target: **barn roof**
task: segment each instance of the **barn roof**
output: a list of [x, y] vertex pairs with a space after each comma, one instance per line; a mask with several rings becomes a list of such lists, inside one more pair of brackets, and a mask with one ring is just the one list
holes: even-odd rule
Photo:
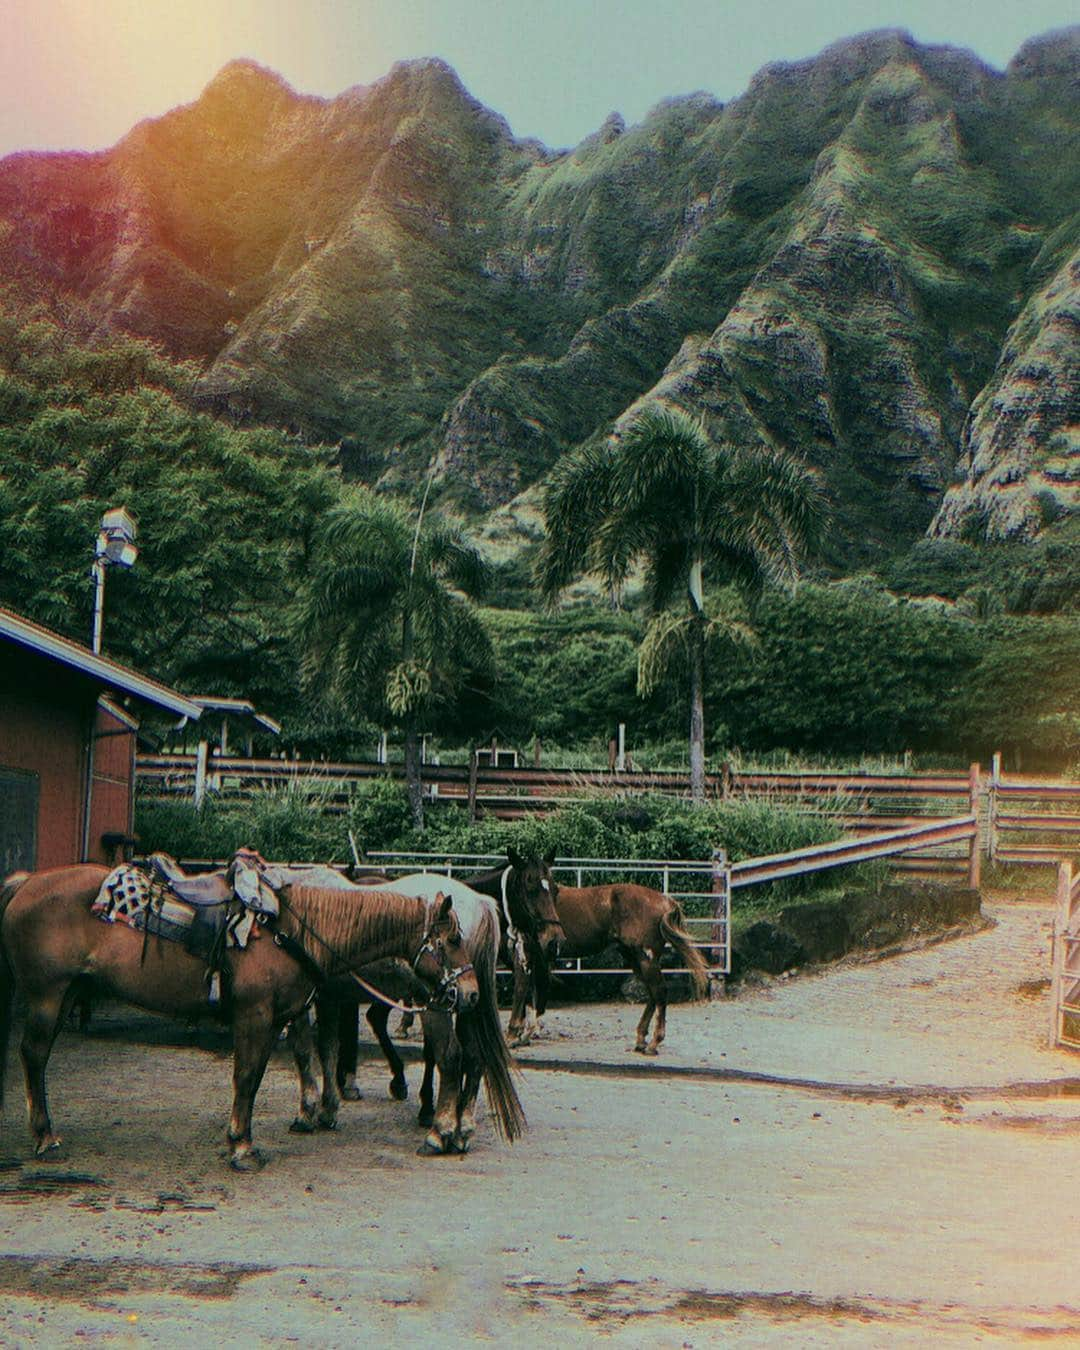
[[281, 724], [269, 715], [257, 711], [250, 700], [236, 698], [192, 696], [193, 700], [206, 712], [248, 720], [259, 729], [279, 736], [281, 730]]
[[151, 678], [94, 653], [89, 649], [0, 606], [0, 638], [9, 640], [86, 676], [114, 694], [131, 696], [143, 703], [194, 720], [200, 716], [203, 707], [192, 699]]

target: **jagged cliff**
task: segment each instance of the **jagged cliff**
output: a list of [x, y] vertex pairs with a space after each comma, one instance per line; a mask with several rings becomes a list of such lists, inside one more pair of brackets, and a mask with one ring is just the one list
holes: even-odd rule
[[138, 126], [112, 150], [92, 155], [17, 155], [0, 162], [0, 277], [90, 329], [113, 326], [151, 337], [199, 363], [198, 400], [237, 419], [266, 419], [340, 444], [345, 467], [370, 479], [410, 480], [435, 456], [444, 492], [486, 510], [530, 488], [567, 448], [604, 431], [643, 398], [664, 394], [704, 413], [717, 437], [770, 440], [819, 464], [836, 500], [838, 555], [871, 556], [919, 533], [1029, 534], [1077, 506], [1080, 325], [1080, 28], [1032, 41], [1001, 74], [965, 52], [919, 45], [902, 32], [871, 33], [836, 45], [808, 61], [765, 68], [730, 105], [701, 94], [663, 104], [633, 128], [614, 113], [597, 133], [566, 154], [519, 140], [438, 61], [402, 63], [376, 84], [327, 100], [299, 96], [274, 74], [245, 61], [228, 65], [192, 105]]

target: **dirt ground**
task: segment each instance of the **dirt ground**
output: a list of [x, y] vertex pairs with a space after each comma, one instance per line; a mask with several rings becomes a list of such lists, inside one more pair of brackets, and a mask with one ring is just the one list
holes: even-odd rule
[[364, 1101], [344, 1107], [338, 1133], [307, 1137], [287, 1133], [297, 1096], [288, 1059], [276, 1057], [256, 1104], [256, 1139], [272, 1156], [262, 1173], [236, 1176], [226, 1168], [221, 1140], [228, 1109], [230, 1066], [224, 1038], [110, 1008], [96, 1018], [90, 1034], [64, 1033], [53, 1057], [50, 1098], [67, 1157], [47, 1167], [31, 1159], [16, 1062], [9, 1063], [0, 1168], [0, 1344], [319, 1345], [611, 1344], [615, 1346], [1013, 1344], [1030, 1338], [1080, 1344], [1071, 1179], [1080, 1174], [1080, 1057], [1046, 1048], [1050, 905], [1011, 898], [988, 905], [995, 927], [911, 954], [771, 983], [707, 1005], [673, 1005], [666, 1044], [658, 1061], [629, 1054], [637, 1011], [627, 1004], [558, 1007], [547, 1016], [545, 1035], [519, 1054], [530, 1134], [512, 1149], [499, 1144], [484, 1124], [466, 1158], [420, 1160], [412, 1104], [388, 1099], [385, 1068], [372, 1057], [361, 1066]]

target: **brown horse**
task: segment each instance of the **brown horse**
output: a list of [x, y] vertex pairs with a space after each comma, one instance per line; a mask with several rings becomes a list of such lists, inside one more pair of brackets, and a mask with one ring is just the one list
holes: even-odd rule
[[[55, 1156], [61, 1142], [53, 1131], [47, 1105], [45, 1075], [51, 1049], [82, 978], [89, 977], [109, 993], [150, 1010], [192, 1019], [208, 1014], [206, 963], [177, 942], [147, 936], [123, 924], [104, 922], [89, 911], [109, 868], [87, 864], [13, 877], [0, 888], [0, 1092], [12, 1019], [13, 996], [17, 986], [27, 1004], [21, 1051], [25, 1074], [30, 1127], [37, 1157]], [[451, 904], [442, 904], [431, 922], [426, 903], [390, 893], [372, 896], [369, 903], [342, 905], [340, 895], [297, 887], [281, 891], [281, 914], [276, 923], [254, 928], [245, 949], [226, 948], [225, 971], [234, 1042], [233, 1107], [227, 1134], [234, 1169], [248, 1170], [262, 1162], [251, 1141], [252, 1108], [268, 1059], [282, 1027], [303, 1012], [322, 979], [393, 958], [406, 959], [423, 985], [441, 999], [450, 985], [465, 999], [479, 994]]]
[[[667, 995], [660, 959], [665, 946], [671, 946], [689, 972], [693, 998], [705, 998], [708, 990], [708, 966], [686, 930], [680, 906], [668, 896], [638, 884], [615, 884], [577, 888], [558, 885], [554, 902], [565, 937], [559, 948], [560, 957], [592, 956], [615, 944], [646, 989], [646, 1005], [637, 1027], [635, 1051], [655, 1056], [666, 1034]], [[530, 952], [538, 1018], [545, 1011], [551, 962], [536, 948]], [[524, 1024], [525, 1006], [515, 1006], [512, 1020]], [[657, 1016], [652, 1041], [646, 1042], [654, 1010]], [[518, 982], [515, 971], [515, 1004], [518, 997]]]

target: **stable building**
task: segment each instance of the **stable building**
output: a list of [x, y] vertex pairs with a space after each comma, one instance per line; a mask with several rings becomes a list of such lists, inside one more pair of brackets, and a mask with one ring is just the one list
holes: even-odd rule
[[150, 710], [175, 722], [198, 719], [203, 710], [197, 702], [176, 691], [6, 609], [0, 608], [0, 879], [18, 869], [36, 870], [83, 861], [112, 862], [119, 842], [132, 834], [136, 737], [140, 716]]

